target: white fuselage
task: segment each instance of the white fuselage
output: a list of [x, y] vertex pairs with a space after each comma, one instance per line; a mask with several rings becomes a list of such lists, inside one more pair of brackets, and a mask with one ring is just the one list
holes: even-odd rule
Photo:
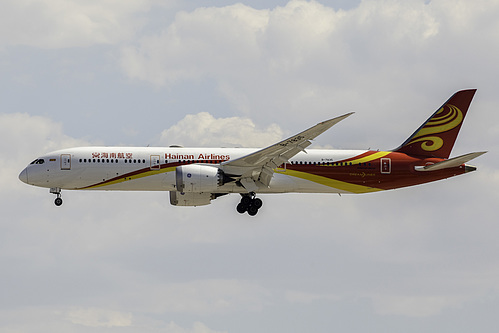
[[128, 147], [86, 147], [66, 149], [49, 153], [35, 160], [23, 170], [19, 176], [20, 180], [31, 185], [50, 188], [50, 193], [56, 194], [55, 205], [62, 205], [61, 190], [170, 191], [170, 204], [177, 206], [198, 206], [210, 204], [212, 200], [230, 193], [241, 193], [241, 199], [236, 211], [254, 216], [262, 206], [262, 201], [256, 195], [262, 193], [367, 193], [388, 190], [427, 183], [474, 171], [476, 168], [463, 164], [486, 152], [471, 153], [449, 159], [450, 153], [469, 105], [476, 90], [458, 91], [399, 147], [389, 151], [313, 149], [306, 150], [318, 136], [353, 113], [349, 113], [319, 123], [295, 135], [262, 149], [236, 148]]
[[[82, 147], [61, 150], [49, 153], [39, 158], [25, 168], [20, 175], [21, 180], [29, 184], [42, 187], [72, 190], [107, 190], [130, 191], [175, 191], [175, 168], [179, 165], [189, 163], [198, 163], [215, 166], [224, 161], [236, 159], [258, 150], [249, 148], [209, 148], [149, 147]], [[276, 170], [269, 187], [259, 190], [263, 193], [303, 192], [326, 193], [342, 193], [346, 191], [306, 180], [286, 175], [285, 166]], [[363, 154], [366, 150], [340, 150], [312, 149], [304, 153], [298, 153], [289, 163], [308, 164], [330, 163]], [[229, 183], [220, 187], [216, 192], [223, 193], [238, 193], [245, 192], [244, 188], [233, 183]]]

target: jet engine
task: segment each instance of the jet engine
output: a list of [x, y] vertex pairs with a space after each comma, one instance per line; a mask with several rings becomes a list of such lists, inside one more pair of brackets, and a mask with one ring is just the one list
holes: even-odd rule
[[216, 198], [214, 194], [206, 192], [201, 193], [191, 192], [187, 192], [189, 193], [174, 191], [170, 191], [170, 203], [175, 206], [201, 206], [210, 204], [212, 200]]
[[183, 192], [187, 193], [194, 192], [200, 193], [201, 192], [210, 192], [215, 191], [218, 187], [223, 185], [225, 177], [222, 170], [221, 170], [216, 167], [198, 164], [190, 164], [176, 167], [176, 188], [178, 192]]

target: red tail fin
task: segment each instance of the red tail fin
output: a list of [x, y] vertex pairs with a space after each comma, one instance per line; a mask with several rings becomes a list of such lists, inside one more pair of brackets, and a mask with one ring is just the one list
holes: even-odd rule
[[418, 129], [398, 148], [393, 151], [395, 151], [417, 156], [426, 157], [448, 158], [450, 154], [470, 104], [477, 89], [470, 90], [463, 90], [456, 93], [439, 109]]

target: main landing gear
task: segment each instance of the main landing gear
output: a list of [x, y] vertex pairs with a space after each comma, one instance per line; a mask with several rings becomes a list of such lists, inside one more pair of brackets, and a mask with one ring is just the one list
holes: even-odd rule
[[258, 212], [258, 210], [262, 207], [263, 203], [261, 199], [255, 197], [255, 193], [250, 193], [252, 194], [242, 194], [242, 197], [240, 202], [237, 206], [237, 211], [242, 214], [246, 212], [251, 216], [255, 216]]
[[50, 191], [51, 194], [56, 194], [57, 196], [54, 202], [56, 206], [61, 206], [63, 202], [62, 198], [61, 197], [61, 189], [59, 188], [51, 188]]

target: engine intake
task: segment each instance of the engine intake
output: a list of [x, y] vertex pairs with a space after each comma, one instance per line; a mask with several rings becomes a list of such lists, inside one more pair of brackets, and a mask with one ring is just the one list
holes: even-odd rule
[[187, 193], [192, 192], [208, 192], [215, 191], [216, 189], [224, 184], [224, 172], [216, 167], [198, 164], [190, 164], [176, 167], [176, 188], [178, 192], [183, 192]]

